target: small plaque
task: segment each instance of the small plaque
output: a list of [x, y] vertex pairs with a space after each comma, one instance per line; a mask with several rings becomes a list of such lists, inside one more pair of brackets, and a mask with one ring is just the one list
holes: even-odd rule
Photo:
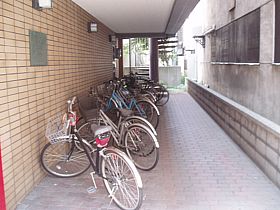
[[43, 33], [29, 30], [30, 49], [30, 58], [31, 66], [44, 66], [48, 65], [48, 59], [47, 40], [47, 35]]

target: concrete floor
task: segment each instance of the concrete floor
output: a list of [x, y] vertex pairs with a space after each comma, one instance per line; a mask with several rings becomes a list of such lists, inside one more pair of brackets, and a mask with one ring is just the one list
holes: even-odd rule
[[[280, 191], [244, 153], [232, 141], [222, 130], [186, 92], [178, 94], [172, 94], [170, 100], [166, 106], [160, 109], [162, 113], [158, 130], [160, 145], [160, 159], [156, 168], [149, 172], [140, 171], [144, 185], [144, 200], [141, 210], [266, 210], [280, 210]], [[110, 201], [107, 197], [106, 191], [101, 180], [97, 179], [98, 190], [94, 193], [88, 193], [87, 189], [92, 183], [88, 172], [79, 177], [66, 179], [55, 178], [48, 176], [17, 206], [17, 210], [88, 210], [119, 209], [113, 204], [109, 206]]]

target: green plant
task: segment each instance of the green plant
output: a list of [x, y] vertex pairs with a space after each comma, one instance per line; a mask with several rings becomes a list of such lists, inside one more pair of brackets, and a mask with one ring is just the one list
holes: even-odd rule
[[169, 66], [169, 61], [172, 60], [172, 61], [177, 58], [177, 57], [174, 51], [173, 50], [171, 51], [160, 51], [159, 53], [159, 57], [162, 62], [163, 65], [165, 66]]
[[136, 58], [137, 56], [139, 60], [140, 58], [139, 63], [141, 64], [143, 63], [142, 56], [147, 54], [147, 50], [149, 50], [149, 47], [148, 38], [131, 38], [129, 42], [123, 46], [124, 57], [125, 56], [130, 56], [129, 53], [130, 49], [133, 54], [134, 52], [135, 60], [135, 64], [136, 62]]
[[180, 83], [184, 85], [185, 83], [185, 76], [181, 76], [181, 81], [180, 79], [181, 82]]

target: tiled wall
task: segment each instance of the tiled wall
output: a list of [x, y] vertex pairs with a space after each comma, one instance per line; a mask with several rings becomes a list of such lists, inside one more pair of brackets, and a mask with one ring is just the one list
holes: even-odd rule
[[209, 114], [229, 135], [259, 167], [280, 189], [280, 126], [265, 118], [225, 97], [210, 89], [200, 85], [192, 81], [188, 80], [188, 91], [193, 97]]
[[[87, 23], [95, 19], [70, 0], [53, 0], [53, 9], [39, 11], [32, 8], [32, 0], [0, 0], [0, 128], [4, 179], [7, 209], [15, 209], [17, 203], [21, 201], [45, 175], [39, 163], [39, 157], [40, 151], [46, 142], [44, 135], [46, 120], [53, 114], [66, 108], [66, 99], [78, 93], [88, 90], [90, 86], [112, 78], [112, 49], [107, 36], [112, 32], [98, 21], [98, 33], [87, 33]], [[48, 66], [30, 66], [29, 45], [29, 29], [47, 34], [48, 58]]]

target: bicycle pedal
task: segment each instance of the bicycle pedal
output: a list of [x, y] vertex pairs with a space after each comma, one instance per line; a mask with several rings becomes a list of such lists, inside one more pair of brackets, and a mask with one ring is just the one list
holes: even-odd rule
[[88, 193], [94, 193], [98, 190], [93, 186], [90, 186], [87, 190]]

